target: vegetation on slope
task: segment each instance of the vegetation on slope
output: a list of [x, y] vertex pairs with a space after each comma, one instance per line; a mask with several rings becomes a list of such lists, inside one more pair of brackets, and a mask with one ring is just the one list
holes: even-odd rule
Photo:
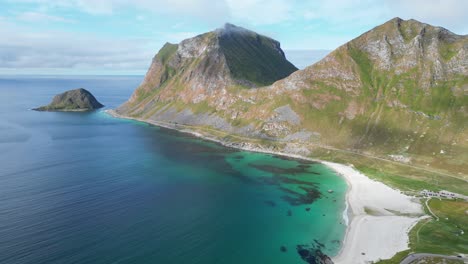
[[[400, 263], [409, 253], [428, 253], [448, 255], [468, 254], [468, 235], [466, 234], [468, 225], [468, 219], [467, 215], [468, 209], [468, 202], [457, 200], [450, 200], [430, 199], [427, 204], [430, 208], [430, 213], [427, 207], [424, 208], [431, 217], [420, 222], [411, 230], [409, 235], [410, 243], [409, 242], [410, 249], [399, 253], [391, 259], [378, 262], [380, 264], [395, 264]], [[438, 258], [430, 258], [434, 261]]]
[[[129, 114], [136, 117], [153, 118], [162, 110], [172, 109], [181, 112], [188, 110], [194, 115], [192, 121], [205, 114], [221, 118], [235, 128], [250, 126], [261, 135], [259, 139], [271, 138], [272, 144], [291, 134], [303, 131], [314, 135], [300, 144], [312, 151], [315, 157], [327, 159], [329, 155], [315, 148], [335, 149], [342, 151], [338, 155], [343, 162], [350, 162], [373, 177], [401, 189], [408, 186], [415, 190], [423, 188], [435, 190], [445, 189], [462, 193], [466, 191], [468, 148], [465, 139], [468, 135], [466, 130], [468, 97], [464, 96], [463, 88], [468, 84], [468, 76], [463, 70], [463, 50], [468, 42], [467, 36], [458, 36], [446, 30], [412, 20], [406, 21], [396, 18], [362, 35], [339, 48], [320, 62], [276, 83], [271, 87], [247, 90], [241, 84], [227, 81], [226, 76], [260, 85], [270, 82], [293, 70], [285, 59], [276, 41], [247, 30], [230, 25], [222, 29], [187, 40], [178, 45], [166, 44], [158, 54], [142, 85], [136, 92], [136, 98]], [[300, 124], [296, 125], [286, 122], [272, 122], [276, 114], [275, 109], [288, 105], [292, 111], [299, 116]], [[197, 57], [186, 59], [182, 55], [187, 53], [202, 54]], [[370, 157], [367, 165], [353, 156]], [[215, 88], [204, 88], [214, 83]], [[386, 165], [382, 166], [377, 165], [383, 160]]]
[[295, 66], [285, 59], [285, 55], [281, 49], [279, 42], [272, 39], [233, 25], [226, 24], [225, 28], [220, 31], [219, 39], [219, 43], [231, 73], [235, 79], [248, 81], [253, 83], [258, 86], [264, 86], [269, 85], [278, 80], [286, 77], [298, 69]]

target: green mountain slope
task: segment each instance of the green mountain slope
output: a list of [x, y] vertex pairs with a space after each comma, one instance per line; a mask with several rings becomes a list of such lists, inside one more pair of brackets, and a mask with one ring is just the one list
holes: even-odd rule
[[[354, 163], [362, 169], [378, 177], [383, 162], [387, 162], [386, 172], [392, 171], [395, 163], [405, 170], [397, 169], [390, 183], [399, 187], [449, 189], [466, 194], [468, 175], [468, 133], [465, 128], [468, 123], [468, 37], [457, 35], [441, 27], [436, 27], [413, 20], [395, 18], [363, 34], [335, 50], [318, 63], [298, 71], [285, 59], [278, 42], [244, 29], [229, 25], [222, 29], [182, 41], [179, 45], [166, 44], [154, 59], [145, 79], [129, 101], [117, 110], [118, 114], [174, 126], [184, 126], [236, 146], [258, 148]], [[433, 175], [444, 175], [448, 177], [443, 183], [433, 179]], [[262, 87], [274, 81], [270, 86]]]
[[203, 100], [208, 96], [230, 87], [245, 88], [251, 88], [269, 85], [278, 80], [287, 76], [298, 69], [286, 59], [279, 42], [267, 37], [237, 26], [227, 24], [222, 28], [185, 40], [178, 44], [166, 43], [154, 58], [144, 80], [126, 104], [119, 109], [124, 113], [136, 115], [145, 115], [149, 109], [148, 103], [153, 105], [155, 98], [163, 104], [174, 101], [176, 95], [183, 103], [196, 103]]
[[226, 24], [224, 29], [219, 31], [219, 44], [224, 55], [228, 66], [232, 75], [235, 79], [246, 80], [251, 82], [258, 86], [262, 86], [269, 85], [276, 81], [285, 77], [297, 69], [285, 59], [285, 55], [278, 42], [270, 38], [259, 35], [254, 32], [243, 29], [230, 24]]
[[340, 47], [321, 61], [275, 84], [275, 88], [291, 95], [292, 105], [295, 111], [304, 117], [301, 128], [320, 133], [322, 143], [344, 149], [351, 149], [409, 163], [413, 162], [443, 168], [450, 168], [453, 172], [467, 174], [465, 163], [468, 159], [466, 123], [468, 123], [468, 99], [467, 95], [468, 75], [468, 37], [456, 35], [443, 28], [432, 26], [412, 20], [406, 21], [396, 18], [364, 34]]

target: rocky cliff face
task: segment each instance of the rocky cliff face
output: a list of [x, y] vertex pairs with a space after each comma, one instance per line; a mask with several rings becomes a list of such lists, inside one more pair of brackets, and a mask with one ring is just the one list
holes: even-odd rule
[[443, 28], [431, 26], [414, 20], [403, 20], [396, 18], [367, 32], [338, 48], [321, 61], [298, 72], [285, 58], [277, 42], [244, 29], [229, 25], [222, 29], [185, 40], [178, 45], [166, 44], [156, 56], [142, 84], [136, 91], [130, 100], [116, 111], [121, 114], [149, 120], [169, 122], [207, 128], [256, 139], [267, 140], [274, 149], [308, 155], [318, 147], [357, 152], [407, 163], [417, 163], [450, 170], [454, 173], [468, 174], [464, 166], [468, 159], [468, 134], [465, 127], [468, 122], [468, 37], [457, 35]]
[[297, 70], [298, 69], [286, 59], [279, 42], [251, 31], [227, 23], [223, 28], [185, 40], [178, 44], [166, 43], [154, 58], [143, 82], [127, 103], [120, 107], [119, 111], [134, 115], [146, 115], [150, 105], [155, 106], [175, 101], [186, 103], [197, 104], [204, 101], [207, 97], [226, 92], [226, 89], [234, 87], [241, 88], [254, 88], [269, 85]]
[[303, 118], [299, 127], [320, 134], [320, 143], [344, 149], [356, 150], [402, 162], [420, 162], [442, 168], [450, 168], [459, 173], [467, 173], [462, 164], [468, 160], [467, 152], [468, 148], [466, 125], [468, 121], [468, 36], [460, 36], [440, 27], [436, 27], [413, 20], [404, 20], [396, 18], [369, 31], [340, 47], [321, 61], [274, 84], [271, 89], [279, 94], [288, 95], [292, 102], [291, 107]]
[[91, 93], [85, 89], [81, 88], [78, 89], [70, 90], [55, 96], [52, 101], [49, 105], [39, 107], [33, 110], [40, 111], [88, 111], [96, 109], [103, 107], [103, 105], [97, 101], [95, 97]]

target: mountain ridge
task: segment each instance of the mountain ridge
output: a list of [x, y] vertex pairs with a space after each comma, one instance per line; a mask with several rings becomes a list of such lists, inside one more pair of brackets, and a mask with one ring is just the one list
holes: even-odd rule
[[[198, 129], [212, 129], [225, 133], [258, 140], [269, 148], [306, 156], [324, 157], [321, 147], [358, 153], [402, 163], [426, 167], [462, 177], [467, 177], [468, 173], [463, 165], [468, 161], [468, 143], [463, 139], [468, 137], [465, 125], [468, 121], [467, 107], [468, 67], [468, 37], [455, 34], [443, 28], [433, 26], [413, 20], [395, 18], [366, 32], [336, 49], [320, 61], [302, 70], [291, 70], [289, 76], [282, 78], [277, 74], [278, 81], [263, 87], [247, 82], [232, 82], [227, 77], [230, 69], [221, 56], [206, 56], [214, 46], [209, 45], [211, 31], [180, 43], [186, 47], [203, 47], [195, 49], [199, 53], [190, 53], [191, 49], [181, 49], [183, 55], [196, 57], [207, 64], [201, 69], [209, 71], [192, 71], [192, 75], [185, 73], [179, 76], [164, 68], [181, 61], [171, 59], [169, 63], [162, 63], [163, 59], [176, 55], [174, 46], [165, 47], [158, 53], [160, 64], [152, 64], [145, 80], [153, 78], [164, 81], [157, 88], [141, 85], [129, 101], [117, 110], [119, 114], [140, 119], [167, 122], [192, 126]], [[266, 40], [267, 45], [259, 46], [263, 49], [269, 45], [268, 53], [275, 52], [275, 42]], [[189, 63], [180, 68], [191, 69]], [[148, 92], [139, 95], [138, 90]], [[166, 72], [159, 75], [153, 72]]]

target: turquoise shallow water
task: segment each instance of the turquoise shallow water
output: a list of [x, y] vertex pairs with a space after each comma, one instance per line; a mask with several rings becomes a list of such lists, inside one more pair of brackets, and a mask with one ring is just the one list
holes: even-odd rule
[[27, 109], [47, 103], [53, 95], [66, 89], [81, 87], [88, 88], [106, 107], [113, 108], [125, 101], [142, 77], [86, 77], [74, 78], [0, 77], [0, 263], [305, 263], [297, 251], [298, 246], [319, 248], [326, 254], [333, 255], [338, 252], [345, 229], [342, 220], [346, 187], [346, 182], [323, 165], [287, 159], [270, 155], [234, 150], [184, 134], [138, 122], [113, 118], [101, 111], [89, 113], [39, 113]]

